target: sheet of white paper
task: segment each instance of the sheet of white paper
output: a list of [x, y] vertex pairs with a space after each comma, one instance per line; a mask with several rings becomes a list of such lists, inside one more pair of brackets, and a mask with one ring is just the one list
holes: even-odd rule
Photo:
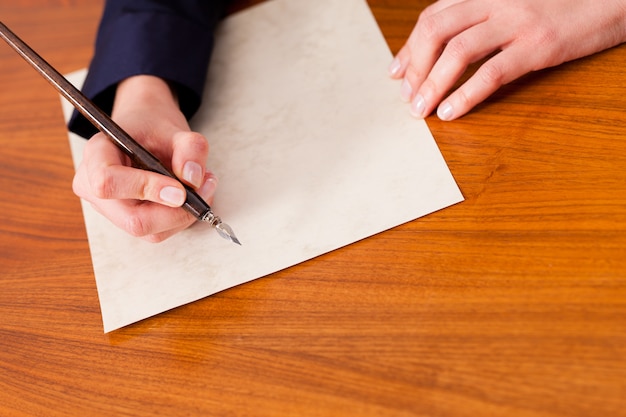
[[[215, 213], [232, 226], [243, 245], [238, 246], [224, 240], [206, 225], [199, 224], [160, 244], [149, 244], [118, 230], [86, 203], [83, 207], [104, 324], [106, 332], [274, 272], [309, 259], [461, 201], [462, 196], [425, 123], [409, 117], [406, 105], [399, 100], [399, 84], [387, 78], [386, 69], [392, 57], [365, 0], [273, 0], [227, 18], [219, 30], [202, 108], [192, 122], [192, 127], [208, 136], [212, 151], [207, 165], [221, 180], [213, 206]], [[75, 164], [80, 162], [84, 140], [74, 135], [69, 136]], [[73, 73], [70, 80], [80, 86], [86, 72]], [[72, 109], [64, 103], [67, 118]]]

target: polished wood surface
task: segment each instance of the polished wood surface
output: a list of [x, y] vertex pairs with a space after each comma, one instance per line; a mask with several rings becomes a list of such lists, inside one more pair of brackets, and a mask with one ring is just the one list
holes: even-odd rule
[[[506, 87], [461, 120], [446, 123], [430, 116], [429, 125], [467, 201], [286, 270], [162, 314], [108, 334], [103, 334], [96, 288], [79, 201], [71, 192], [73, 169], [58, 97], [54, 90], [6, 45], [0, 44], [0, 416], [533, 416], [626, 416], [626, 70], [626, 47], [620, 47], [553, 69], [532, 74]], [[83, 68], [89, 63], [102, 0], [2, 0], [0, 18], [63, 73]], [[398, 50], [427, 1], [371, 0], [370, 5], [393, 52]]]

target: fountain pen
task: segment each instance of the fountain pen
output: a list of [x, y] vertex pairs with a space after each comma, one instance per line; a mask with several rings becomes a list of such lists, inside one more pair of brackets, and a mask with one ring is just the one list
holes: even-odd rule
[[[21, 56], [51, 84], [84, 116], [99, 130], [103, 133], [125, 153], [132, 161], [135, 167], [155, 172], [181, 181], [151, 153], [138, 143], [105, 113], [68, 81], [55, 69], [5, 25], [0, 21], [0, 36]], [[200, 221], [206, 222], [216, 229], [220, 236], [234, 243], [241, 245], [233, 230], [217, 216], [213, 212], [210, 206], [192, 188], [181, 182], [186, 190], [186, 200], [182, 206]]]

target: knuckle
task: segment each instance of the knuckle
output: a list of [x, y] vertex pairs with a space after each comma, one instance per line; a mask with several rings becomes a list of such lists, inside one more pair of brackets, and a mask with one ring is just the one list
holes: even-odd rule
[[205, 136], [199, 133], [195, 132], [191, 132], [190, 136], [190, 140], [196, 146], [200, 147], [200, 148], [208, 150], [209, 144], [208, 146], [208, 141]]
[[451, 40], [446, 47], [446, 51], [450, 56], [453, 60], [464, 62], [468, 60], [470, 53], [470, 47], [465, 39], [461, 36], [457, 36]]
[[437, 13], [437, 4], [433, 3], [423, 9], [423, 10], [418, 17], [418, 24], [419, 24], [425, 20], [430, 18], [436, 15]]
[[209, 146], [208, 141], [202, 134], [195, 132], [188, 132], [180, 137], [180, 144], [195, 154], [206, 154], [209, 150]]
[[157, 189], [150, 181], [140, 181], [133, 187], [136, 191], [137, 199], [142, 200], [155, 200], [157, 199], [156, 195], [158, 194]]
[[481, 67], [478, 73], [480, 80], [484, 85], [491, 86], [501, 86], [504, 82], [505, 75], [502, 67], [490, 61], [488, 61]]
[[93, 176], [90, 180], [90, 184], [93, 194], [96, 198], [103, 199], [107, 199], [111, 198], [114, 194], [115, 190], [115, 183], [114, 179], [108, 170], [102, 170], [98, 172], [98, 174]]
[[126, 217], [123, 225], [123, 229], [132, 236], [137, 237], [145, 237], [149, 235], [148, 227], [140, 215], [132, 214]]
[[539, 46], [548, 46], [552, 44], [557, 40], [558, 36], [557, 31], [553, 28], [547, 27], [543, 27], [533, 32], [534, 33], [535, 43]]
[[427, 42], [437, 42], [441, 40], [443, 27], [440, 19], [435, 15], [424, 14], [419, 17], [418, 23], [416, 27], [416, 31], [418, 36], [423, 39]]
[[546, 66], [542, 64], [552, 61], [558, 61], [564, 50], [556, 45], [559, 37], [557, 32], [553, 29], [544, 27], [531, 32], [533, 33], [526, 39], [526, 44], [531, 49], [538, 52], [534, 57], [538, 64], [533, 67], [537, 70]]

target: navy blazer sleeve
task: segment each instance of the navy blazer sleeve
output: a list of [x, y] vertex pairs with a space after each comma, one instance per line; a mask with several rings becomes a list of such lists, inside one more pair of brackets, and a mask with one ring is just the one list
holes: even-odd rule
[[[94, 54], [82, 92], [107, 113], [111, 112], [117, 84], [124, 79], [134, 75], [145, 74], [157, 76], [168, 81], [176, 88], [182, 112], [189, 119], [199, 107], [214, 40], [214, 30], [223, 14], [226, 0], [107, 0], [98, 31]], [[70, 130], [86, 138], [90, 137], [98, 131], [81, 115], [75, 112], [69, 124]]]

